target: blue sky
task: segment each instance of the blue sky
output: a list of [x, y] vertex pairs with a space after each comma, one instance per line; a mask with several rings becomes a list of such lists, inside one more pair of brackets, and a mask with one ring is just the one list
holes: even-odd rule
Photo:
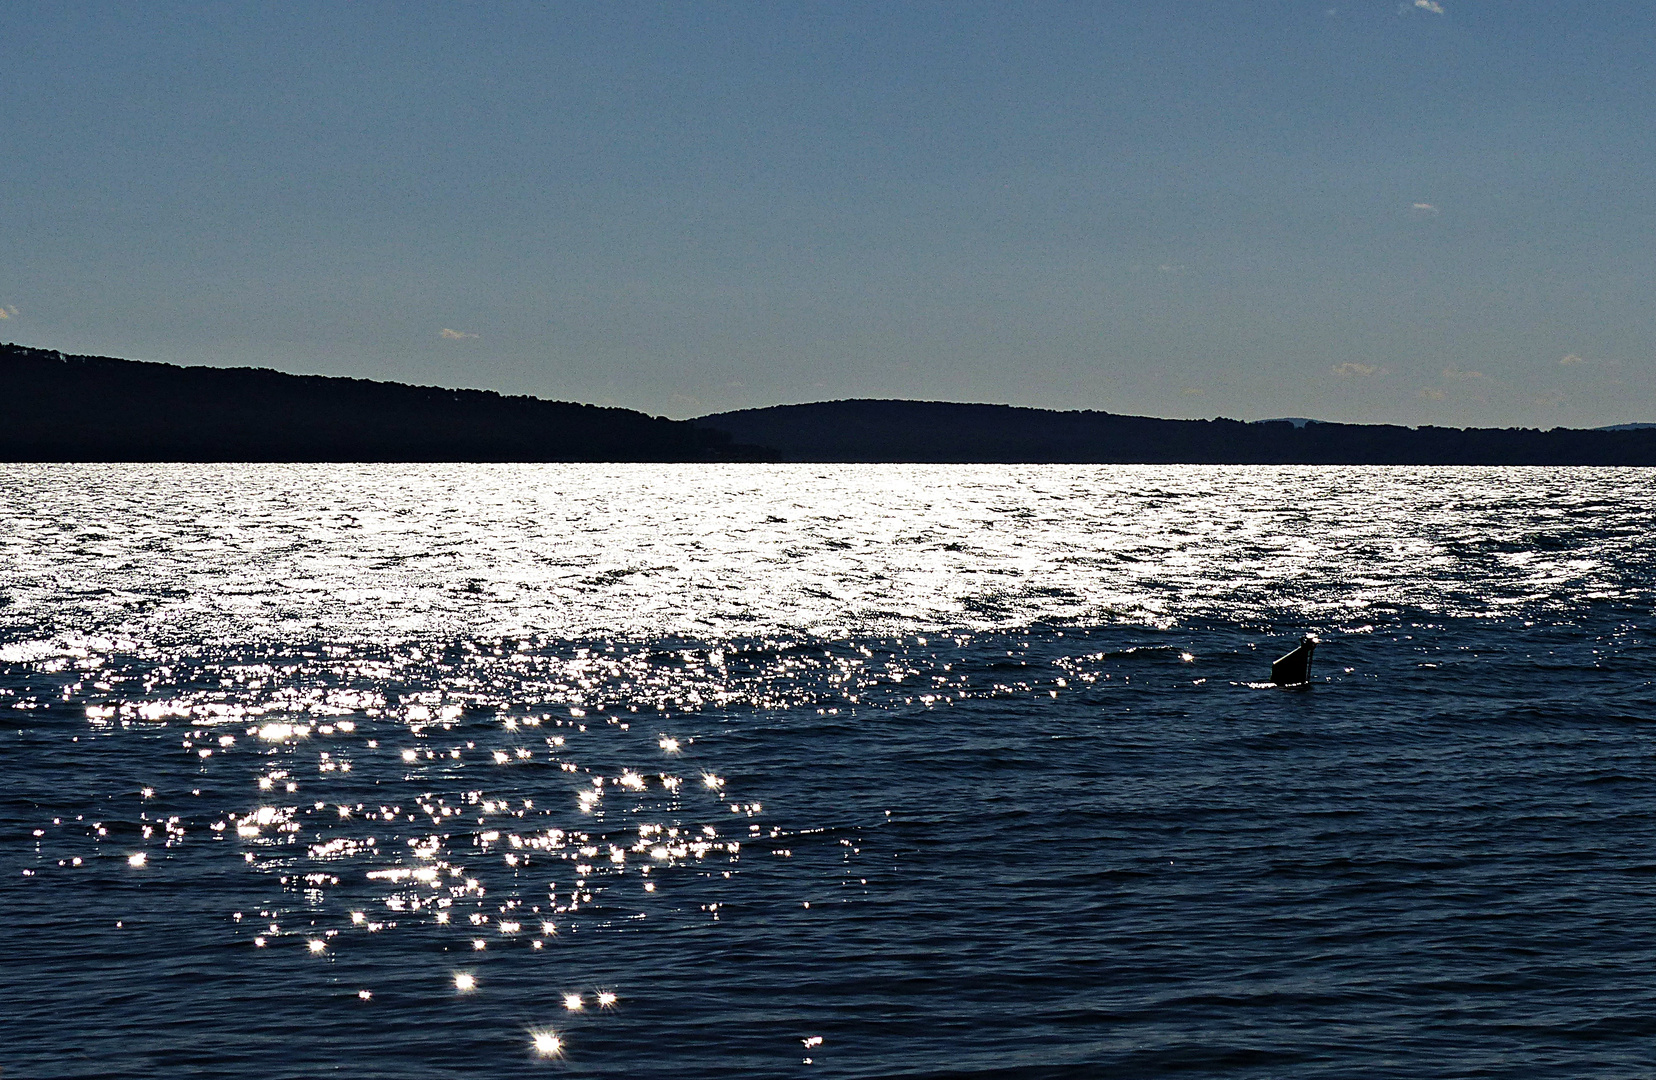
[[76, 352], [482, 387], [687, 416], [720, 409], [853, 396], [937, 398], [1163, 415], [1542, 426], [1656, 421], [1655, 10], [1643, 3], [1261, 1], [1257, 3], [573, 4], [2, 5], [0, 26], [0, 339]]

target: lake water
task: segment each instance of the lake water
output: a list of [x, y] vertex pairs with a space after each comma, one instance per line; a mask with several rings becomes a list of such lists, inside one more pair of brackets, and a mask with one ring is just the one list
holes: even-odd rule
[[[0, 1071], [19, 1077], [875, 1076], [1580, 1077], [1650, 1075], [1656, 1063], [1656, 471], [1601, 469], [901, 466], [4, 466], [0, 521]], [[1310, 689], [1269, 687], [1269, 663], [1306, 632], [1321, 639]]]

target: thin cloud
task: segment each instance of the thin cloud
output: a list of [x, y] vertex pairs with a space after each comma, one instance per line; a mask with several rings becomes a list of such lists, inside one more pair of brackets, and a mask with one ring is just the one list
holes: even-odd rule
[[1345, 362], [1332, 367], [1332, 372], [1337, 375], [1349, 377], [1370, 377], [1379, 373], [1379, 369], [1373, 366], [1354, 362]]
[[447, 340], [459, 340], [476, 338], [478, 334], [459, 331], [447, 328], [443, 328], [440, 332], [440, 337]]
[[1443, 390], [1435, 388], [1423, 388], [1418, 391], [1418, 396], [1425, 400], [1434, 401], [1441, 401], [1445, 399], [1446, 395]]
[[1416, 202], [1411, 205], [1411, 213], [1417, 216], [1435, 216], [1439, 214], [1439, 209], [1433, 204], [1425, 202]]
[[1188, 396], [1199, 396], [1205, 393], [1204, 389], [1200, 387], [1187, 386], [1180, 389], [1180, 394]]
[[1554, 390], [1532, 398], [1535, 404], [1546, 407], [1556, 407], [1564, 404], [1567, 399], [1563, 392]]
[[1434, 0], [1414, 0], [1414, 8], [1435, 14], [1440, 15], [1445, 14], [1443, 6]]
[[1558, 363], [1566, 366], [1582, 364], [1588, 362], [1585, 358], [1576, 354], [1572, 353], [1564, 356]]
[[10, 319], [18, 314], [18, 310], [15, 306], [0, 305], [0, 320]]
[[1485, 378], [1483, 373], [1476, 371], [1463, 371], [1452, 368], [1445, 368], [1442, 373], [1444, 378], [1465, 380], [1466, 379], [1480, 379]]

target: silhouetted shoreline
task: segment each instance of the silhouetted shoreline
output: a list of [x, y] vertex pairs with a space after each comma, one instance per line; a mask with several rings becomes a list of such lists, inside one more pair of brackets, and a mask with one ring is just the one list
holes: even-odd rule
[[1056, 411], [998, 405], [886, 400], [849, 400], [742, 410], [677, 421], [629, 410], [464, 390], [335, 377], [293, 375], [266, 369], [194, 367], [78, 355], [0, 344], [0, 385], [6, 410], [0, 432], [0, 461], [436, 462], [697, 462], [730, 461], [977, 463], [1539, 465], [1656, 466], [1656, 428], [1620, 424], [1620, 430], [1415, 428], [1299, 421], [1173, 420], [1089, 411]]
[[1174, 420], [1087, 411], [1054, 411], [998, 405], [886, 400], [847, 400], [727, 412], [700, 417], [697, 422], [728, 432], [738, 441], [772, 447], [781, 461], [810, 462], [1251, 464], [1542, 465], [1656, 465], [1656, 429], [1610, 430], [1471, 429], [1344, 424], [1294, 421]]
[[0, 432], [0, 459], [14, 461], [423, 462], [679, 462], [764, 460], [772, 455], [760, 448], [733, 444], [728, 435], [703, 425], [651, 416], [631, 410], [500, 395], [490, 391], [448, 389], [336, 377], [294, 375], [266, 369], [189, 367], [60, 353], [0, 344], [0, 394], [5, 410]]

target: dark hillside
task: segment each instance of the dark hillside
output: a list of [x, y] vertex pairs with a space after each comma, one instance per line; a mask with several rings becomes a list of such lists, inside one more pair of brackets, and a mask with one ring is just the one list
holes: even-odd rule
[[1063, 412], [996, 405], [880, 400], [849, 400], [728, 412], [702, 417], [698, 422], [729, 432], [738, 441], [774, 447], [783, 461], [828, 462], [1183, 463], [1656, 465], [1656, 430], [1469, 429], [1289, 422], [1246, 423], [1233, 420], [1171, 420], [1087, 411]]
[[0, 344], [0, 461], [516, 461], [520, 462], [756, 460], [767, 456], [760, 448], [735, 446], [724, 432], [628, 410], [505, 396], [489, 391], [443, 389], [345, 378], [293, 375], [265, 369], [190, 367], [61, 353]]

